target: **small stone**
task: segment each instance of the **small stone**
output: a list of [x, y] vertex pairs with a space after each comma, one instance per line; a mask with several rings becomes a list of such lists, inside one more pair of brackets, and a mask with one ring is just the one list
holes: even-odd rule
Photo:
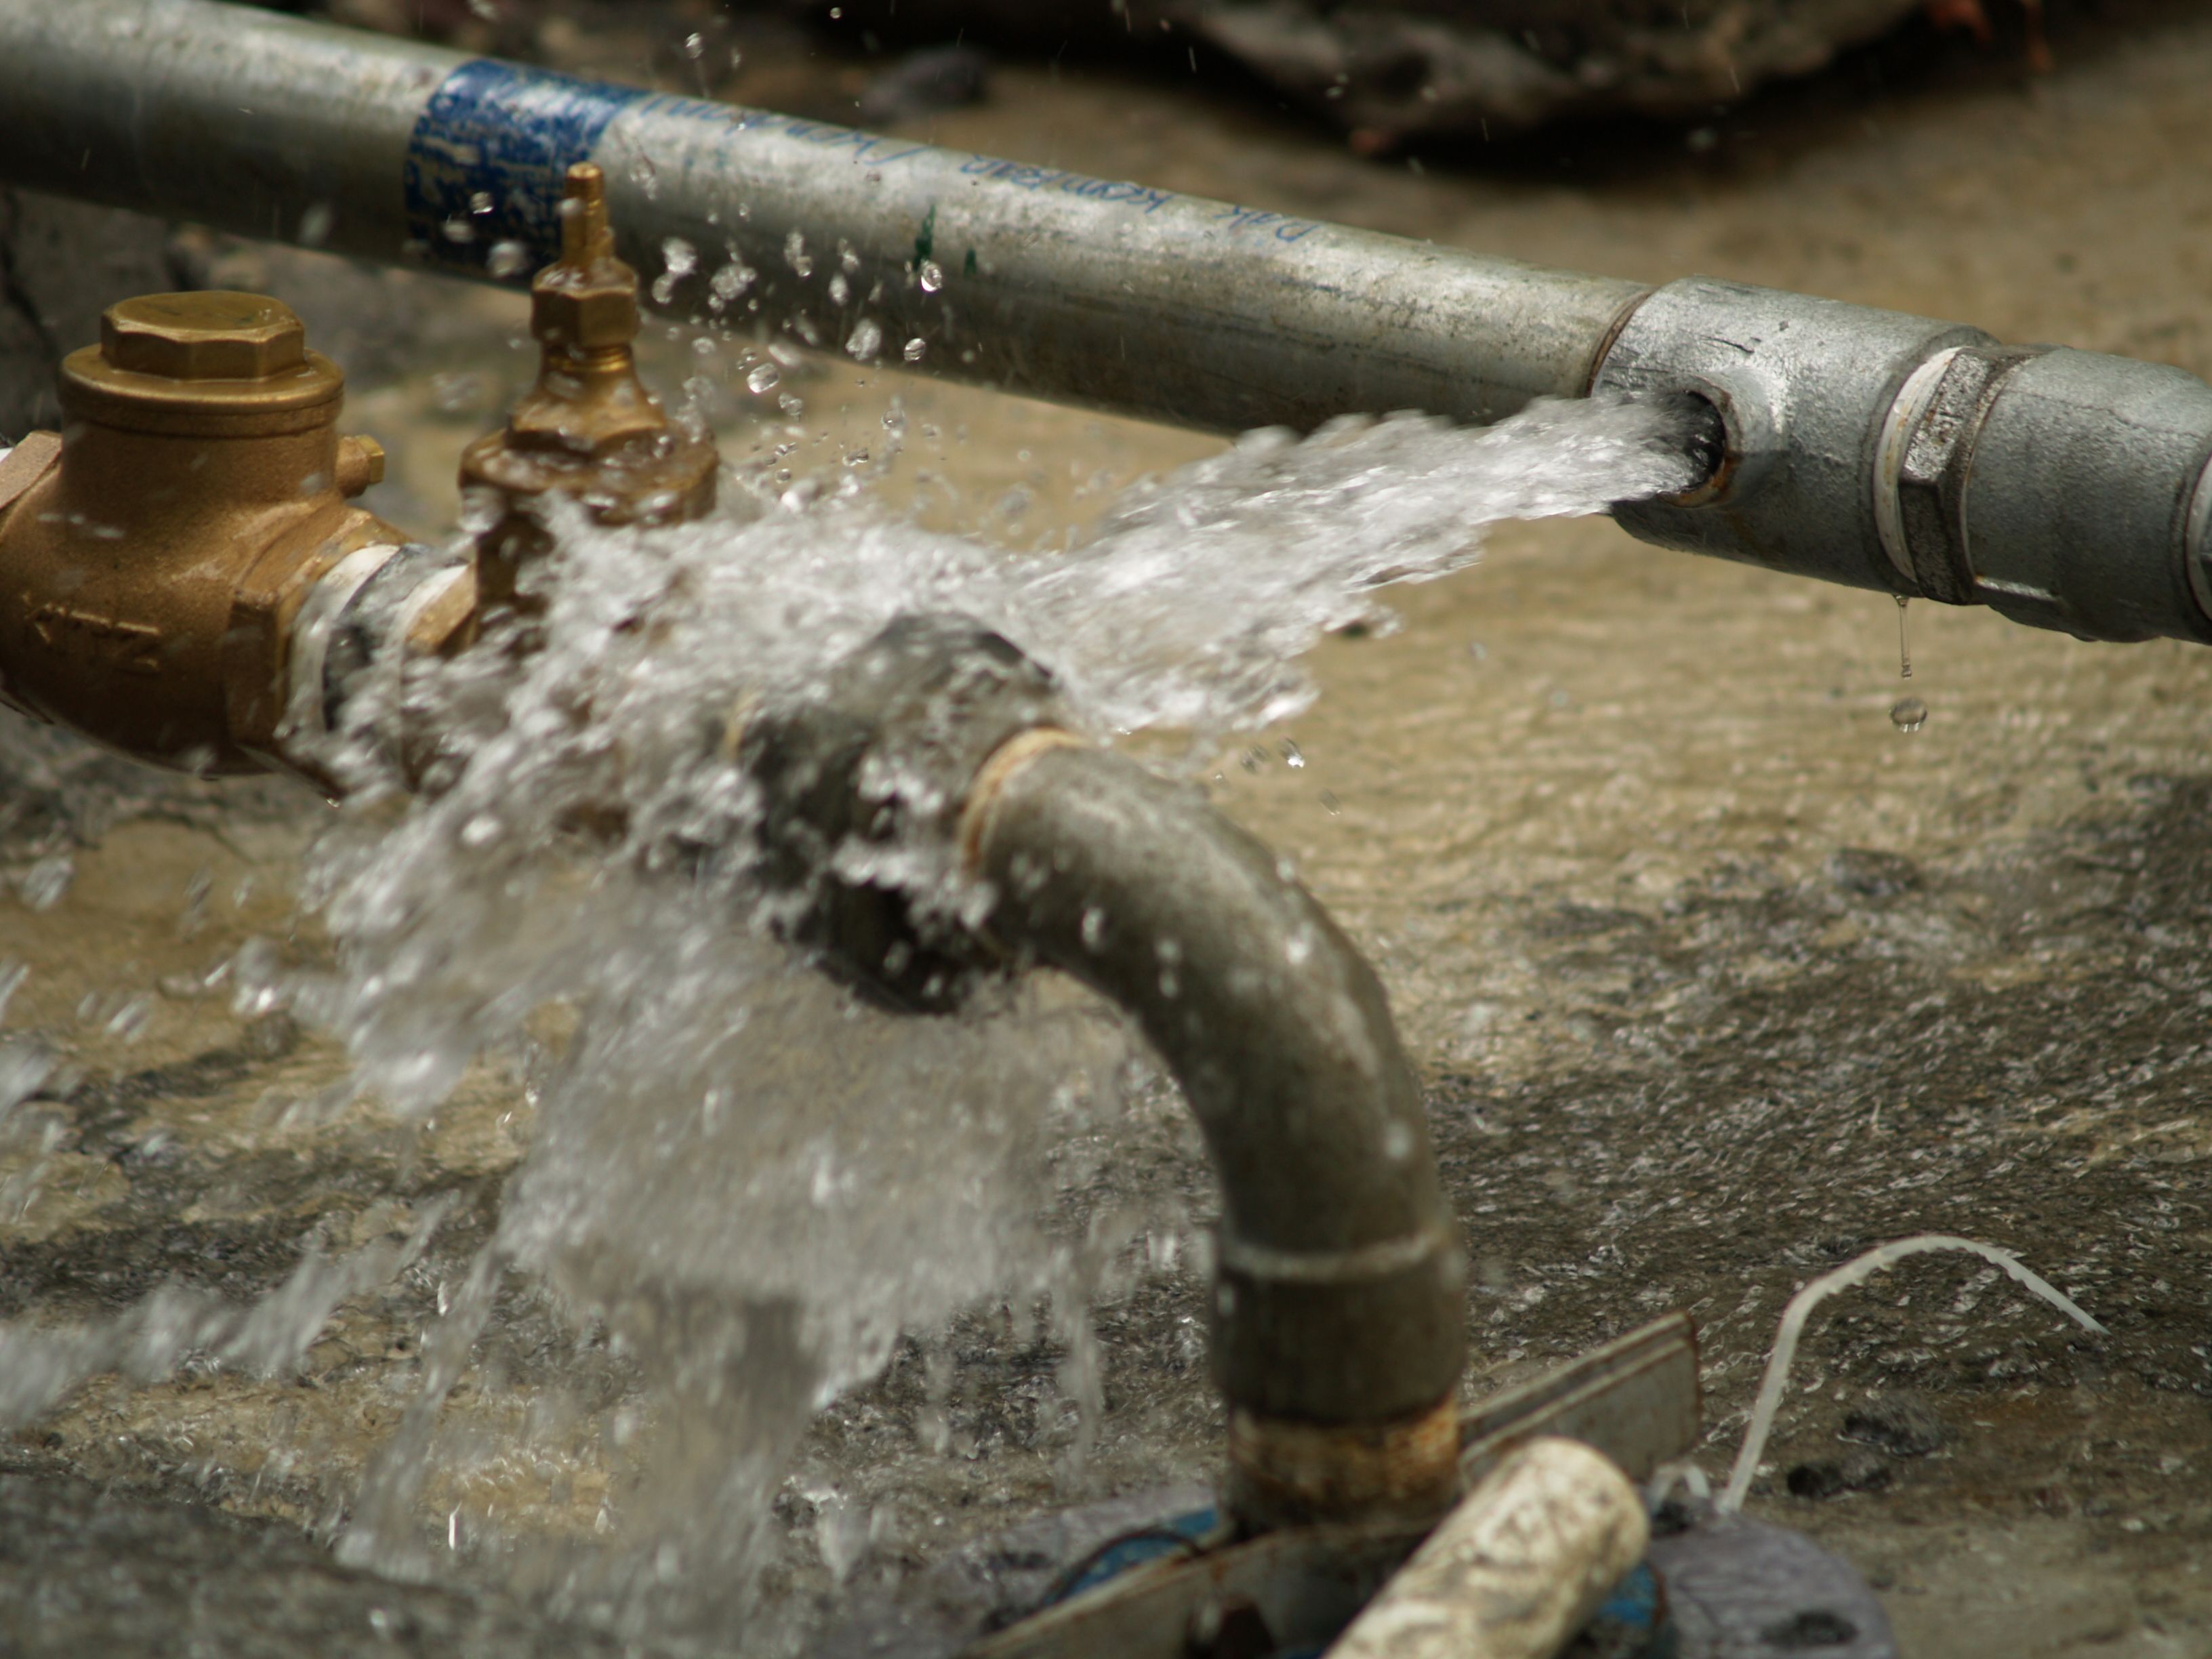
[[1856, 1626], [1849, 1620], [1828, 1608], [1810, 1608], [1771, 1624], [1760, 1631], [1760, 1638], [1768, 1647], [1787, 1652], [1807, 1651], [1844, 1646], [1855, 1643], [1859, 1633]]
[[1840, 1459], [1812, 1461], [1795, 1465], [1785, 1474], [1785, 1486], [1791, 1495], [1810, 1500], [1825, 1500], [1850, 1491], [1877, 1491], [1887, 1486], [1893, 1475], [1887, 1461], [1870, 1449], [1848, 1453]]
[[1920, 885], [1921, 873], [1912, 860], [1899, 854], [1863, 848], [1844, 848], [1832, 854], [1827, 863], [1827, 873], [1834, 884], [1847, 891], [1874, 898], [1891, 898]]
[[1922, 1457], [1939, 1449], [1950, 1437], [1948, 1428], [1941, 1417], [1919, 1396], [1906, 1393], [1889, 1393], [1846, 1414], [1841, 1431], [1842, 1439], [1875, 1447], [1896, 1456]]
[[300, 1030], [290, 1015], [280, 1010], [255, 1018], [248, 1023], [242, 1032], [239, 1046], [246, 1056], [256, 1060], [271, 1060], [287, 1057], [299, 1046]]

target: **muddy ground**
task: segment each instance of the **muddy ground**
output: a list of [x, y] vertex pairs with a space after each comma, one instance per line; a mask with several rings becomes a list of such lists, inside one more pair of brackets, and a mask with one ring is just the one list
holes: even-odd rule
[[[1475, 570], [1401, 596], [1400, 631], [1327, 643], [1314, 712], [1220, 758], [1216, 798], [1287, 852], [1382, 969], [1427, 1089], [1437, 1138], [1474, 1263], [1473, 1396], [1674, 1305], [1696, 1313], [1708, 1366], [1711, 1470], [1723, 1470], [1788, 1293], [1868, 1243], [1923, 1230], [1967, 1234], [2016, 1249], [2107, 1327], [2087, 1338], [1976, 1261], [1930, 1259], [1893, 1270], [1816, 1320], [1753, 1508], [1844, 1552], [1869, 1574], [1912, 1655], [2199, 1654], [2212, 1650], [2212, 1229], [2202, 1176], [2212, 1152], [2212, 657], [2179, 644], [2103, 647], [1917, 605], [1904, 684], [1892, 603], [1644, 548], [1602, 521], [1510, 529]], [[26, 1652], [149, 1650], [189, 1586], [241, 1562], [322, 1600], [198, 1591], [208, 1630], [265, 1629], [268, 1653], [369, 1650], [551, 1651], [599, 1639], [502, 1592], [398, 1590], [322, 1564], [362, 1467], [410, 1397], [425, 1325], [491, 1218], [529, 1120], [514, 1085], [487, 1073], [421, 1138], [374, 1113], [304, 1110], [340, 1069], [329, 1044], [279, 1016], [241, 1014], [205, 975], [249, 937], [291, 928], [290, 873], [316, 809], [276, 787], [177, 787], [10, 733], [0, 955], [30, 969], [5, 1011], [6, 1056], [51, 1055], [47, 1083], [5, 1121], [0, 1313], [52, 1317], [124, 1305], [172, 1279], [244, 1298], [283, 1281], [311, 1236], [335, 1250], [403, 1235], [436, 1201], [453, 1206], [425, 1256], [388, 1291], [344, 1304], [294, 1378], [267, 1382], [200, 1364], [153, 1387], [106, 1378], [76, 1390], [7, 1448], [0, 1498], [1, 1627]], [[1650, 281], [1699, 270], [2212, 370], [2212, 176], [2203, 167], [2212, 16], [2176, 5], [2060, 21], [2049, 76], [1992, 68], [1965, 51], [1872, 53], [1699, 127], [1629, 127], [1375, 164], [1243, 89], [1164, 85], [1111, 64], [1000, 64], [984, 103], [908, 125], [935, 141]], [[883, 1576], [967, 1534], [1068, 1498], [1206, 1473], [1218, 1430], [1194, 1335], [1200, 1281], [1159, 1267], [1099, 1306], [1109, 1407], [1085, 1472], [1070, 1474], [1056, 1349], [984, 1316], [824, 1415], [780, 1505], [770, 1590], [790, 1602], [831, 1596], [818, 1490], [878, 1517], [855, 1572]], [[526, 368], [510, 300], [209, 243], [196, 256], [314, 309], [380, 319], [352, 411], [399, 459], [378, 506], [428, 531], [450, 514], [452, 461]], [[1097, 474], [1126, 477], [1206, 452], [1206, 440], [836, 368], [793, 382], [812, 412], [863, 432], [896, 395], [965, 505], [937, 512], [1016, 539], [1082, 517]], [[1069, 1217], [1208, 1188], [1194, 1138], [1168, 1109], [1136, 1110]], [[505, 1379], [551, 1374], [595, 1411], [631, 1386], [612, 1358], [578, 1348], [518, 1285], [478, 1359]], [[828, 114], [861, 94], [873, 68], [769, 37], [725, 95]], [[528, 1492], [548, 1526], [592, 1524], [617, 1456], [582, 1442], [568, 1466], [479, 1474], [473, 1500]], [[603, 73], [645, 72], [652, 41], [577, 43]], [[768, 441], [744, 395], [717, 406], [732, 457]], [[1919, 1437], [1846, 1424], [1904, 1392]], [[1930, 711], [1910, 734], [1888, 718], [1905, 694]]]

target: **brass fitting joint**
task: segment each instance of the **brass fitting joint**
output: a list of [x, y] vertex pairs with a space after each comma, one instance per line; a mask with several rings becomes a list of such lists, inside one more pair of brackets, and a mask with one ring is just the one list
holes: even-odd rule
[[592, 163], [578, 163], [567, 174], [562, 258], [539, 270], [532, 283], [532, 331], [542, 349], [537, 384], [514, 404], [506, 427], [469, 447], [459, 471], [465, 495], [489, 500], [494, 520], [478, 540], [477, 585], [483, 607], [517, 607], [517, 578], [524, 565], [550, 547], [541, 511], [544, 497], [575, 500], [599, 524], [659, 526], [699, 519], [714, 507], [718, 458], [711, 443], [674, 428], [637, 375], [632, 346], [639, 328], [637, 277], [616, 255], [607, 218], [603, 171]]
[[363, 550], [397, 547], [406, 537], [348, 500], [382, 475], [381, 447], [337, 433], [344, 380], [337, 366], [307, 348], [300, 319], [278, 301], [237, 292], [144, 295], [114, 306], [102, 318], [100, 344], [70, 355], [60, 374], [65, 434], [33, 434], [0, 467], [0, 698], [148, 761], [197, 770], [233, 773], [281, 764], [290, 637], [302, 603], [316, 583]]

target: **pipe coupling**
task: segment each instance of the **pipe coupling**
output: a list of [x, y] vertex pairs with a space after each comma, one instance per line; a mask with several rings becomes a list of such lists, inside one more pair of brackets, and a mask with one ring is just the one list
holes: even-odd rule
[[2068, 349], [2004, 346], [1976, 329], [1698, 277], [1657, 290], [1632, 313], [1595, 375], [1593, 390], [1686, 392], [1712, 404], [1726, 433], [1724, 461], [1711, 483], [1682, 497], [1617, 506], [1615, 518], [1643, 539], [1833, 581], [1954, 604], [1987, 604], [2014, 621], [2108, 641], [2164, 636], [2212, 641], [2212, 565], [2208, 567], [2201, 482], [2212, 452], [2212, 387], [2179, 369]]
[[2205, 608], [2198, 497], [2212, 447], [2212, 386], [2178, 368], [2063, 348], [2027, 355], [2008, 366], [1989, 395], [1960, 476], [1956, 520], [1978, 598], [2014, 621], [2110, 641], [2165, 636], [2212, 642], [2212, 617]]
[[1592, 391], [1691, 395], [1713, 406], [1725, 432], [1723, 464], [1710, 483], [1680, 498], [1617, 505], [1615, 519], [1644, 540], [1857, 586], [1911, 592], [1922, 591], [1889, 554], [1868, 479], [1875, 466], [1884, 421], [1916, 373], [1942, 352], [1992, 342], [1978, 330], [1885, 311], [1701, 277], [1676, 282], [1654, 292], [1630, 315], [1597, 368]]
[[[960, 813], [975, 780], [992, 756], [1019, 734], [1057, 728], [1064, 714], [1050, 675], [1001, 636], [963, 617], [909, 614], [897, 618], [835, 669], [817, 694], [793, 706], [759, 708], [745, 722], [739, 758], [764, 795], [762, 835], [768, 884], [785, 896], [781, 921], [787, 938], [817, 954], [824, 969], [888, 1005], [924, 1012], [951, 1009], [964, 1000], [976, 977], [1003, 962], [968, 919], [933, 900], [958, 891]], [[898, 856], [900, 879], [853, 876], [870, 849]]]

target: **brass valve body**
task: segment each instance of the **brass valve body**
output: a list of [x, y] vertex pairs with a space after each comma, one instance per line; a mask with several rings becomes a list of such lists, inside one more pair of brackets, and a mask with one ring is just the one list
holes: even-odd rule
[[0, 696], [15, 706], [150, 761], [204, 771], [253, 771], [277, 761], [290, 625], [309, 586], [351, 550], [407, 538], [349, 500], [382, 475], [382, 450], [369, 440], [338, 436], [343, 375], [330, 361], [306, 349], [300, 319], [278, 301], [228, 291], [140, 296], [104, 314], [100, 344], [70, 354], [61, 370], [64, 441], [33, 434], [0, 477]]
[[595, 164], [580, 163], [569, 168], [563, 203], [563, 257], [538, 271], [532, 284], [532, 332], [542, 346], [539, 379], [513, 408], [507, 426], [470, 446], [461, 459], [460, 479], [465, 494], [492, 495], [496, 517], [478, 540], [477, 588], [483, 608], [518, 606], [516, 579], [523, 565], [550, 547], [541, 514], [544, 497], [564, 496], [577, 501], [599, 524], [658, 526], [696, 520], [713, 508], [718, 456], [710, 441], [676, 429], [638, 378], [632, 347], [639, 325], [636, 273], [616, 256], [605, 209], [603, 172]]

